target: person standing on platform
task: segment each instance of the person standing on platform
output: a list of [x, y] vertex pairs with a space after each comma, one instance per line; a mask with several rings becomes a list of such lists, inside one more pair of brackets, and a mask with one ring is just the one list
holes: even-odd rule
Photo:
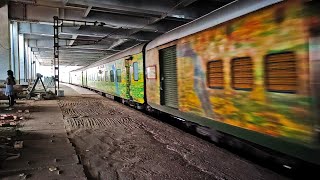
[[8, 96], [9, 102], [9, 108], [11, 108], [14, 104], [15, 100], [13, 99], [15, 99], [14, 94], [14, 86], [16, 83], [15, 79], [13, 75], [13, 71], [12, 70], [8, 70], [7, 73], [8, 76], [5, 83], [6, 84], [5, 95]]

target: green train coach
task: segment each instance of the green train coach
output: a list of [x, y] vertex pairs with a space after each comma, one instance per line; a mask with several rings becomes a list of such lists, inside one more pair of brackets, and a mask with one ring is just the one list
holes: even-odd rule
[[123, 52], [122, 52], [81, 69], [74, 71], [70, 72], [70, 81], [72, 84], [81, 85], [88, 88], [102, 92], [115, 97], [119, 99], [120, 98], [124, 101], [129, 101], [132, 103], [136, 103], [136, 107], [141, 107], [145, 103], [144, 82], [143, 67], [144, 63], [143, 54], [143, 45], [140, 45]]
[[148, 43], [139, 45], [128, 49], [83, 68], [70, 72], [70, 83], [99, 91], [140, 108], [144, 108], [149, 111], [158, 111], [167, 113], [198, 125], [198, 131], [208, 135], [217, 141], [224, 135], [229, 135], [280, 154], [320, 165], [320, 122], [319, 118], [320, 90], [320, 16], [318, 12], [320, 1], [289, 0], [285, 1], [277, 0], [260, 1], [250, 0], [239, 0], [194, 21], [168, 32]]

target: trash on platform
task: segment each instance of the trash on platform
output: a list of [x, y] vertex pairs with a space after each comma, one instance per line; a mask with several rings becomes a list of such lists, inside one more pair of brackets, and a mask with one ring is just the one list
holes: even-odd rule
[[14, 126], [18, 125], [17, 124], [17, 122], [9, 122], [9, 125]]
[[15, 149], [19, 149], [23, 148], [23, 141], [15, 141], [14, 146]]
[[25, 118], [22, 116], [18, 116], [11, 114], [0, 114], [0, 126], [2, 127], [11, 126], [15, 126], [17, 125], [17, 121], [22, 120]]
[[27, 179], [31, 177], [31, 174], [28, 174], [22, 173], [18, 175], [20, 176], [18, 177], [24, 178], [22, 179]]
[[7, 157], [6, 158], [5, 160], [14, 160], [20, 157], [20, 153], [5, 153]]
[[56, 167], [49, 167], [49, 170], [52, 171], [50, 172], [55, 171], [59, 169]]

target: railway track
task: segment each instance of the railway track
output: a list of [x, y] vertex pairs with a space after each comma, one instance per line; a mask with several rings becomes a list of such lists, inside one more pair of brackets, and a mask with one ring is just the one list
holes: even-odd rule
[[[59, 105], [63, 113], [65, 126], [68, 132], [71, 141], [75, 146], [87, 173], [88, 179], [103, 179], [107, 177], [114, 179], [150, 178], [155, 179], [267, 179], [287, 179], [271, 171], [244, 159], [210, 143], [203, 141], [204, 137], [197, 134], [191, 128], [186, 126], [184, 122], [166, 114], [153, 115], [124, 106], [122, 104], [100, 97], [68, 97], [60, 100]], [[200, 139], [192, 135], [197, 135]]]

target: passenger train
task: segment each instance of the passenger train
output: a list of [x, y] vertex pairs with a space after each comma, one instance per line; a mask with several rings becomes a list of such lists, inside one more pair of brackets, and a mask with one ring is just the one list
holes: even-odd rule
[[198, 125], [200, 131], [209, 135], [216, 141], [222, 140], [224, 135], [236, 138], [273, 152], [320, 165], [320, 121], [319, 117], [320, 97], [320, 5], [319, 1], [295, 0], [265, 0], [261, 1], [251, 0], [239, 0], [225, 6], [185, 25], [172, 30], [162, 35], [151, 42], [133, 47], [101, 60], [86, 67], [70, 72], [70, 83], [99, 91], [131, 105], [151, 111], [164, 112]]

